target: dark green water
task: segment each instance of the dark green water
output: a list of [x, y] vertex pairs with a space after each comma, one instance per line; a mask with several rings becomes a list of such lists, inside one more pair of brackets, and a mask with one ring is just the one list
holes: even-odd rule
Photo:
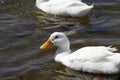
[[[113, 46], [118, 48], [118, 52], [120, 52], [120, 4], [119, 6], [120, 0], [84, 0], [85, 2], [89, 4], [94, 3], [95, 5], [93, 9], [88, 16], [81, 18], [66, 17], [50, 15], [51, 14], [46, 14], [35, 7], [35, 0], [0, 0], [0, 80], [92, 80], [92, 79], [95, 75], [93, 74], [75, 71], [68, 68], [59, 63], [54, 62], [54, 55], [56, 48], [57, 47], [52, 47], [45, 50], [41, 50], [40, 51], [39, 46], [46, 41], [51, 33], [57, 31], [65, 32], [69, 38], [71, 42], [71, 45], [72, 51], [79, 49], [80, 47], [96, 45], [101, 45], [108, 46], [113, 45]], [[120, 80], [120, 79], [119, 75], [103, 75], [100, 80]]]

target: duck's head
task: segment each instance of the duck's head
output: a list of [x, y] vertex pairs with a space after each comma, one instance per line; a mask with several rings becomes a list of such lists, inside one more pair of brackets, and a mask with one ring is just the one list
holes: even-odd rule
[[52, 33], [48, 40], [40, 47], [40, 49], [44, 49], [52, 45], [59, 46], [57, 47], [64, 48], [69, 48], [70, 44], [69, 40], [68, 39], [64, 33], [59, 32], [56, 32]]

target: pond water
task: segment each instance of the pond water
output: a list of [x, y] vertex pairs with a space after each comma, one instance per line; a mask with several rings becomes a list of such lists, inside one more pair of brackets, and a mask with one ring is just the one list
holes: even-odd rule
[[[109, 46], [111, 45], [118, 48], [118, 52], [120, 52], [120, 5], [119, 7], [120, 0], [82, 0], [88, 4], [90, 4], [94, 3], [94, 7], [92, 11], [86, 16], [82, 18], [72, 17], [54, 16], [56, 15], [47, 14], [36, 8], [35, 4], [35, 0], [0, 0], [0, 80], [92, 80], [92, 78], [96, 75], [94, 74], [81, 72], [72, 70], [59, 63], [54, 62], [54, 54], [57, 48], [55, 47], [51, 47], [47, 49], [43, 50], [39, 49], [40, 45], [45, 42], [48, 38], [50, 34], [56, 31], [65, 32], [70, 40], [71, 44], [71, 48], [73, 52], [74, 51], [82, 47], [87, 46], [95, 46], [100, 45]], [[100, 80], [120, 80], [120, 79], [119, 75], [103, 75]]]

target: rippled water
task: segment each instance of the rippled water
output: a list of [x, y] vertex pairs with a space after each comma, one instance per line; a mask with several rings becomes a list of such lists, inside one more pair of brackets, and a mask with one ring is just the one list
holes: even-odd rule
[[[120, 51], [120, 5], [119, 7], [120, 0], [82, 0], [89, 4], [95, 3], [93, 4], [95, 4], [94, 8], [90, 13], [89, 15], [82, 18], [56, 16], [49, 14], [47, 14], [39, 10], [35, 7], [35, 0], [0, 0], [0, 80], [91, 80], [95, 75], [93, 74], [75, 71], [68, 68], [59, 63], [54, 62], [54, 55], [56, 48], [57, 47], [52, 47], [45, 50], [40, 50], [39, 47], [44, 41], [46, 41], [49, 36], [52, 32], [58, 31], [65, 32], [69, 38], [71, 42], [71, 45], [72, 51], [76, 50], [81, 47], [85, 46], [94, 45], [103, 45], [107, 46], [112, 45], [118, 48], [118, 51]], [[102, 80], [119, 80], [119, 75], [103, 75], [101, 79]]]

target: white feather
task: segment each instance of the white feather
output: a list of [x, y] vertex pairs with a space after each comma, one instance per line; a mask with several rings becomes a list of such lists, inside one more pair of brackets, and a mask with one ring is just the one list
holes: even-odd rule
[[79, 17], [87, 15], [89, 13], [93, 7], [93, 5], [88, 6], [88, 5], [82, 2], [80, 1], [82, 0], [36, 0], [36, 6], [40, 9], [47, 13], [58, 15], [71, 16], [79, 16]]

